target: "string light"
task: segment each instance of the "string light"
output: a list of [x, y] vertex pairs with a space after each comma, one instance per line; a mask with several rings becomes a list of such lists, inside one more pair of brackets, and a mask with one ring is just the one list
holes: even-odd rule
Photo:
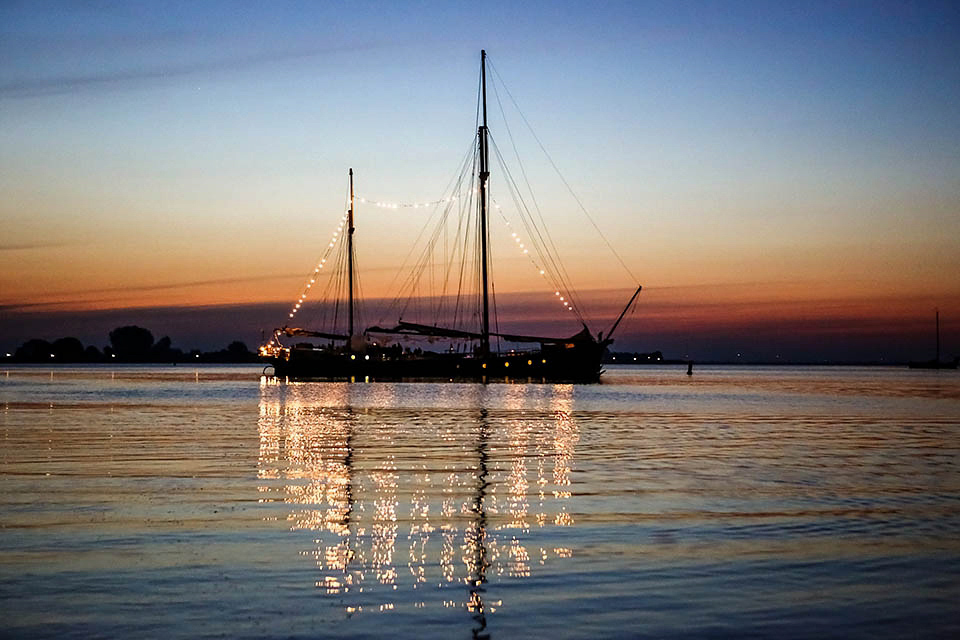
[[[315, 282], [317, 276], [323, 268], [332, 249], [338, 240], [342, 239], [342, 233], [344, 225], [348, 219], [349, 212], [345, 212], [338, 224], [336, 231], [332, 232], [331, 239], [324, 254], [304, 285], [302, 293], [292, 307], [288, 315], [290, 319], [294, 318], [296, 314], [301, 308], [306, 299], [309, 292]], [[272, 346], [274, 342], [272, 339], [269, 344]]]
[[[301, 294], [290, 310], [288, 317], [293, 319], [304, 303], [311, 288], [337, 242], [342, 238], [343, 230], [348, 218], [349, 212], [345, 212], [339, 221], [336, 230], [332, 232], [330, 240], [322, 257], [304, 286]], [[368, 204], [381, 208], [392, 209], [411, 208], [415, 209], [424, 208], [445, 204], [456, 201], [461, 197], [458, 193], [445, 198], [427, 202], [403, 203], [379, 201], [362, 197], [358, 198], [361, 203]], [[534, 267], [543, 278], [550, 279], [545, 270], [539, 266], [518, 234], [512, 230], [512, 225], [503, 214], [501, 206], [497, 202], [493, 201], [494, 206], [500, 214], [507, 227], [511, 229], [511, 234], [523, 255], [527, 255]], [[568, 310], [573, 312], [574, 308], [557, 290], [555, 294]], [[270, 345], [274, 345], [274, 340], [270, 340]], [[474, 187], [473, 194], [478, 191]]]
[[[502, 207], [495, 201], [491, 202], [500, 214], [502, 220], [511, 231], [511, 235], [523, 255], [527, 255], [531, 263], [538, 272], [545, 280], [549, 280], [545, 270], [539, 266], [533, 257], [529, 255], [529, 250], [518, 233], [512, 230], [512, 226], [510, 222], [503, 213]], [[563, 303], [565, 308], [574, 311], [573, 305], [562, 296], [559, 290], [555, 290], [555, 295]]]
[[404, 203], [382, 201], [360, 197], [359, 199], [361, 203], [369, 204], [381, 208], [391, 209], [410, 208], [426, 208], [455, 201], [459, 199], [460, 195], [453, 195], [449, 197], [433, 201], [426, 202]]

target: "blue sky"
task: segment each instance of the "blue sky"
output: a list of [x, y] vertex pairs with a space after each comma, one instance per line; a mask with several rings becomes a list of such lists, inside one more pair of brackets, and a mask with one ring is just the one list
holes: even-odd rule
[[[878, 312], [885, 297], [912, 295], [919, 314], [936, 303], [960, 316], [960, 62], [960, 7], [950, 2], [378, 3], [244, 3], [6, 2], [0, 8], [0, 212], [5, 232], [0, 244], [0, 305], [11, 313], [24, 305], [61, 301], [59, 310], [268, 302], [292, 298], [343, 204], [346, 168], [356, 168], [359, 192], [373, 198], [406, 202], [437, 198], [472, 138], [479, 49], [486, 48], [496, 70], [560, 168], [655, 302], [715, 304], [722, 291], [749, 289], [762, 317], [764, 305], [813, 299], [853, 300]], [[598, 238], [583, 233], [584, 220], [547, 171], [530, 170], [548, 184], [541, 203], [555, 215], [558, 242], [582, 289], [623, 289], [634, 284]], [[370, 268], [396, 266], [404, 252], [396, 238], [418, 221], [377, 218], [371, 212], [364, 230]], [[538, 283], [511, 275], [503, 290], [536, 292]], [[508, 143], [494, 113], [493, 134], [505, 148]]]

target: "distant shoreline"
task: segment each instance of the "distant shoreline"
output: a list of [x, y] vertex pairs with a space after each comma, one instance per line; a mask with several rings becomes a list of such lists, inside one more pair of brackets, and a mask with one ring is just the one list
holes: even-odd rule
[[703, 365], [744, 366], [864, 366], [868, 367], [881, 366], [906, 367], [910, 361], [860, 360], [830, 360], [814, 361], [810, 360], [766, 359], [749, 360], [743, 359], [711, 359], [699, 360], [695, 358], [665, 358], [660, 350], [648, 353], [634, 352], [609, 352], [604, 356], [603, 365], [610, 365], [654, 367], [671, 365], [676, 366], [687, 366], [692, 362], [694, 366]]
[[779, 366], [802, 367], [820, 367], [824, 366], [835, 367], [907, 367], [909, 362], [855, 361], [827, 361], [821, 362], [799, 361], [733, 361], [713, 360], [705, 361], [689, 360], [670, 360], [659, 363], [633, 362], [604, 362], [604, 365], [610, 365], [632, 367], [687, 366], [688, 362], [692, 362], [695, 366], [754, 366], [775, 367]]

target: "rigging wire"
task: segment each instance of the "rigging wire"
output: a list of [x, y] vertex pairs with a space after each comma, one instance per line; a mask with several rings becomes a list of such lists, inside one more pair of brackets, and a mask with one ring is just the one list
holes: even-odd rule
[[[536, 241], [536, 237], [540, 237], [540, 243], [544, 242], [539, 229], [522, 199], [508, 169], [503, 161], [499, 148], [494, 143], [494, 148], [505, 174], [508, 178], [508, 190], [513, 198], [523, 224], [531, 238], [531, 242], [543, 261], [558, 295], [569, 298], [574, 304], [574, 311], [580, 322], [585, 324], [585, 320], [581, 312], [583, 308], [563, 264], [557, 259], [555, 255]], [[527, 216], [523, 215], [526, 210]]]
[[[454, 327], [460, 326], [461, 321], [466, 323], [465, 316], [469, 313], [466, 303], [461, 303], [468, 273], [467, 264], [467, 257], [469, 253], [469, 238], [475, 236], [470, 230], [472, 222], [472, 213], [475, 209], [474, 196], [476, 192], [475, 188], [476, 172], [471, 169], [469, 182], [468, 201], [462, 206], [458, 221], [457, 229], [454, 238], [463, 238], [462, 246], [458, 243], [453, 250], [460, 254], [459, 266], [457, 274], [457, 291], [453, 315]], [[475, 167], [478, 151], [475, 147], [473, 157]], [[476, 302], [478, 309], [480, 303], [479, 298]], [[448, 263], [452, 269], [452, 258]]]
[[[582, 324], [587, 324], [581, 312], [586, 313], [586, 307], [582, 304], [563, 263], [558, 260], [559, 252], [549, 232], [549, 227], [545, 222], [541, 208], [530, 183], [509, 124], [497, 87], [500, 83], [492, 82], [494, 95], [500, 110], [502, 120], [512, 147], [520, 171], [542, 226], [542, 231], [531, 214], [501, 153], [494, 141], [494, 146], [497, 157], [508, 181], [508, 185], [513, 187], [511, 193], [529, 235], [533, 239], [534, 235], [540, 239], [541, 246], [536, 247], [543, 261], [548, 264], [553, 272], [554, 285], [557, 290], [563, 289], [566, 296], [575, 302], [575, 313]], [[524, 210], [529, 218], [529, 222], [523, 216]]]
[[[456, 197], [445, 207], [439, 220], [428, 240], [421, 251], [419, 260], [414, 266], [395, 299], [398, 303], [404, 296], [406, 291], [413, 291], [418, 285], [424, 271], [429, 264], [442, 230], [454, 209], [455, 205], [460, 204], [461, 197]], [[467, 172], [466, 162], [456, 183], [456, 187], [459, 193], [464, 176]], [[407, 309], [414, 298], [411, 293], [407, 295], [401, 309], [401, 314]]]
[[[560, 296], [560, 292], [558, 288], [553, 274], [548, 272], [546, 265], [542, 266], [533, 256], [529, 254], [519, 235], [513, 231], [513, 227], [510, 221], [503, 213], [502, 207], [494, 199], [493, 204], [503, 222], [522, 251], [536, 271], [551, 285], [551, 290], [555, 291], [555, 295]], [[564, 305], [569, 311], [577, 311], [576, 305]], [[533, 243], [535, 251], [539, 251], [535, 243]], [[560, 301], [565, 302], [564, 297], [560, 297]], [[585, 324], [582, 318], [578, 317], [581, 322]], [[571, 302], [575, 302], [571, 297]]]
[[[360, 202], [386, 208], [433, 208], [388, 286], [396, 294], [381, 314], [381, 321], [392, 311], [397, 311], [401, 320], [407, 311], [419, 312], [430, 310], [434, 325], [446, 312], [452, 315], [452, 328], [469, 328], [468, 317], [482, 327], [482, 260], [478, 190], [479, 128], [481, 113], [482, 87], [479, 82], [475, 117], [476, 131], [459, 167], [443, 192], [450, 195], [437, 201], [411, 204], [389, 203], [359, 198]], [[506, 117], [498, 86], [501, 85], [543, 153], [581, 210], [629, 275], [633, 275], [561, 173], [495, 68], [491, 65], [498, 82], [490, 82], [525, 189], [524, 193], [508, 167], [501, 150], [489, 132], [487, 139], [492, 146], [504, 178], [503, 182], [516, 207], [516, 211], [542, 267], [530, 256], [531, 261], [555, 288], [555, 293], [584, 325], [586, 308], [581, 302], [567, 271], [558, 259], [558, 252], [518, 151], [516, 142]], [[334, 328], [339, 323], [343, 296], [345, 292], [348, 253], [345, 215], [325, 253], [336, 252], [336, 270], [326, 282], [324, 300], [334, 300], [334, 305], [324, 304], [322, 316], [332, 320]], [[494, 333], [500, 333], [494, 275], [491, 261], [487, 265]], [[318, 280], [318, 273], [326, 261], [325, 257], [311, 276], [307, 289]], [[509, 228], [510, 223], [491, 194], [489, 199]], [[359, 300], [363, 300], [360, 280], [357, 276], [354, 281]], [[300, 309], [306, 297], [306, 290], [297, 303], [293, 313]], [[415, 294], [423, 292], [423, 287], [427, 288], [427, 298], [419, 301]], [[452, 216], [456, 216], [456, 232], [450, 237]], [[361, 319], [361, 305], [355, 304], [356, 320]], [[519, 238], [514, 234], [523, 252], [528, 253]], [[439, 264], [435, 259], [437, 252], [444, 258]], [[413, 256], [418, 256], [404, 277]], [[496, 349], [500, 349], [501, 338], [496, 337]], [[525, 193], [529, 195], [530, 204], [526, 202]], [[474, 273], [477, 281], [471, 285]]]
[[321, 272], [325, 275], [330, 271], [322, 272], [324, 268], [333, 248], [341, 238], [339, 238], [348, 215], [344, 213], [339, 220], [337, 229], [333, 232], [330, 240], [316, 265], [315, 269], [307, 277], [300, 296], [296, 301], [288, 314], [288, 322], [293, 319], [300, 310], [317, 280], [321, 277]]
[[353, 256], [355, 289], [354, 302], [354, 334], [358, 335], [362, 335], [364, 327], [363, 319], [365, 316], [365, 297], [363, 293], [361, 277], [362, 270], [360, 266], [358, 255], [356, 251], [356, 247], [354, 247], [354, 258]]
[[[422, 226], [399, 268], [395, 272], [387, 288], [389, 290], [393, 290], [401, 274], [407, 273], [408, 264], [412, 256], [419, 246], [424, 235], [431, 226], [431, 222], [439, 210], [441, 214], [440, 219], [443, 220], [447, 214], [455, 199], [446, 198], [445, 206], [441, 209], [435, 208]], [[459, 188], [465, 171], [470, 162], [473, 152], [474, 143], [472, 141], [458, 169], [448, 183], [444, 193], [450, 192], [455, 196], [460, 192]], [[403, 293], [408, 287], [412, 287], [410, 280], [410, 274], [397, 289], [398, 293], [384, 309], [378, 321], [382, 323], [390, 312], [397, 309], [404, 297]], [[415, 269], [416, 265], [410, 268]]]
[[563, 175], [539, 138], [536, 134], [529, 122], [493, 64], [489, 62], [488, 56], [488, 63], [497, 78], [533, 137], [557, 174], [581, 210], [632, 280], [636, 283], [637, 279], [619, 254], [604, 234]]

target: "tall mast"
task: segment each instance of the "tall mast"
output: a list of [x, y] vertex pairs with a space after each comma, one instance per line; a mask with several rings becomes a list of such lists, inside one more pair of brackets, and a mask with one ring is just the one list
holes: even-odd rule
[[487, 222], [487, 181], [489, 176], [488, 165], [487, 122], [485, 63], [485, 50], [481, 50], [481, 57], [482, 120], [482, 124], [479, 128], [479, 145], [480, 165], [479, 182], [481, 259], [482, 299], [483, 309], [482, 337], [481, 350], [484, 357], [488, 356], [490, 352], [489, 307], [488, 282], [488, 252], [487, 243], [488, 239]]
[[[353, 239], [354, 229], [354, 202], [353, 171], [351, 167], [349, 170], [349, 190], [350, 204], [348, 212], [348, 240], [347, 245], [348, 261], [348, 336], [351, 342], [354, 334], [354, 292]], [[348, 341], [348, 349], [350, 345]]]

